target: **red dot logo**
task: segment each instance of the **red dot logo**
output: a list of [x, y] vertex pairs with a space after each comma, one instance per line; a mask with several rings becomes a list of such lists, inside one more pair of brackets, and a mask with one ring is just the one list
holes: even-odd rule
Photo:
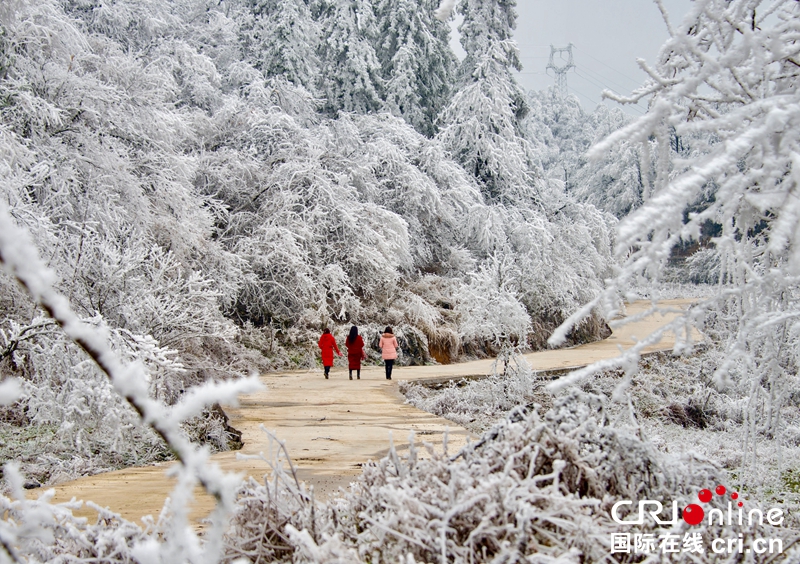
[[[691, 525], [699, 524], [704, 519], [704, 511], [698, 504], [690, 504], [684, 509], [683, 516], [684, 521]], [[698, 492], [698, 498], [701, 503], [709, 503], [713, 498], [715, 493], [719, 496], [724, 496], [728, 491], [726, 487], [720, 484], [715, 488], [713, 494], [710, 489], [703, 489]], [[738, 492], [732, 491], [730, 494], [730, 498], [735, 501], [739, 499], [740, 496]], [[738, 500], [737, 507], [743, 507], [743, 502]]]
[[684, 521], [690, 525], [697, 525], [703, 521], [704, 515], [704, 511], [700, 505], [694, 504], [688, 504], [684, 509], [682, 515]]

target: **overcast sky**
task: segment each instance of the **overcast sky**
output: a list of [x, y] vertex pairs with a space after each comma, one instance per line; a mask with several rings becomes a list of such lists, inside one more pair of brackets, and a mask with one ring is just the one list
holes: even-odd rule
[[[578, 95], [587, 111], [592, 109], [601, 101], [600, 93], [605, 87], [626, 94], [642, 83], [646, 77], [636, 64], [637, 57], [652, 63], [667, 36], [666, 26], [655, 3], [650, 0], [517, 0], [518, 15], [516, 37], [522, 56], [523, 72], [516, 77], [526, 90], [546, 88], [554, 84], [554, 79], [546, 74], [551, 44], [561, 48], [572, 42], [575, 68], [568, 73], [567, 83], [570, 91]], [[690, 0], [663, 0], [673, 25], [677, 25], [690, 6]], [[606, 100], [607, 105], [617, 105]]]

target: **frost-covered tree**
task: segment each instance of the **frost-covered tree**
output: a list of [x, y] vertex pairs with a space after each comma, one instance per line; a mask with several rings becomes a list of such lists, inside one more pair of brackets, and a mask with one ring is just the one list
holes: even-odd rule
[[[0, 202], [0, 264], [4, 274], [14, 278], [25, 288], [30, 298], [58, 325], [62, 343], [59, 349], [70, 347], [84, 360], [73, 365], [106, 378], [104, 382], [69, 375], [60, 398], [45, 398], [45, 406], [33, 404], [28, 407], [38, 415], [63, 408], [74, 415], [70, 424], [85, 418], [122, 442], [133, 434], [129, 427], [137, 422], [144, 427], [136, 430], [157, 436], [177, 457], [178, 484], [172, 493], [170, 524], [159, 531], [157, 541], [146, 542], [135, 525], [111, 541], [114, 555], [138, 553], [137, 560], [173, 559], [177, 553], [196, 562], [217, 562], [221, 556], [221, 540], [234, 502], [236, 479], [207, 464], [208, 452], [192, 446], [180, 428], [182, 421], [216, 401], [235, 401], [238, 394], [258, 390], [260, 385], [255, 377], [234, 383], [211, 384], [187, 394], [171, 409], [150, 395], [148, 382], [152, 377], [138, 354], [133, 361], [121, 357], [110, 342], [108, 333], [91, 326], [73, 312], [66, 297], [52, 286], [57, 277], [44, 264], [26, 230], [16, 224], [4, 202]], [[56, 534], [71, 547], [65, 551], [73, 555], [102, 554], [108, 559], [107, 547], [99, 548], [81, 533], [82, 525], [74, 520], [71, 511], [51, 505], [52, 491], [35, 500], [26, 500], [18, 465], [11, 462], [4, 466], [4, 478], [14, 500], [0, 496], [5, 518], [0, 521], [2, 561], [21, 562], [20, 553], [30, 555], [31, 559], [54, 560], [62, 542], [55, 541]], [[197, 484], [216, 499], [216, 507], [212, 513], [207, 544], [201, 549], [197, 537], [188, 525], [188, 503]], [[21, 388], [14, 379], [4, 378], [0, 391], [0, 405], [7, 406], [20, 398]], [[102, 529], [120, 531], [111, 521], [119, 518], [109, 514]], [[58, 529], [73, 529], [64, 536], [54, 532]], [[73, 437], [81, 446], [81, 429]], [[69, 388], [80, 388], [69, 397]], [[73, 401], [61, 403], [65, 395]], [[52, 357], [53, 350], [43, 353]], [[72, 525], [61, 526], [66, 521]]]
[[401, 116], [423, 134], [431, 137], [436, 131], [436, 121], [442, 108], [448, 103], [458, 61], [449, 46], [449, 27], [434, 17], [434, 9], [437, 3], [431, 0], [381, 0], [376, 9], [380, 25], [379, 41], [376, 52], [381, 65], [384, 84], [384, 96], [387, 109], [395, 115]]
[[464, 19], [459, 27], [460, 40], [466, 54], [466, 59], [463, 65], [465, 80], [469, 80], [468, 75], [478, 63], [480, 56], [487, 51], [488, 47], [497, 42], [505, 52], [505, 58], [508, 65], [520, 71], [521, 65], [516, 45], [513, 41], [513, 35], [516, 24], [516, 0], [459, 0], [458, 11]]
[[409, 242], [415, 269], [446, 275], [471, 267], [469, 261], [465, 264], [454, 258], [463, 243], [459, 236], [464, 230], [464, 218], [472, 207], [480, 203], [481, 197], [474, 183], [457, 164], [447, 158], [437, 143], [423, 137], [408, 126], [404, 120], [385, 115], [374, 118], [357, 119], [365, 171], [354, 171], [354, 177], [360, 196], [400, 215], [408, 224]]
[[298, 86], [302, 86], [311, 91], [316, 87], [318, 68], [317, 52], [319, 37], [319, 31], [305, 0], [249, 0], [245, 4], [250, 11], [247, 18], [241, 23], [243, 41], [246, 47], [248, 60], [267, 77], [280, 76]]
[[[600, 104], [590, 113], [583, 110], [577, 97], [571, 96], [562, 99], [553, 95], [552, 91], [528, 92], [528, 103], [531, 109], [524, 123], [526, 136], [535, 146], [546, 176], [563, 184], [564, 189], [580, 201], [585, 201], [620, 218], [641, 205], [643, 194], [642, 166], [638, 144], [622, 143], [601, 159], [593, 160], [587, 158], [586, 153], [593, 145], [631, 121], [618, 109], [610, 109]], [[645, 172], [651, 168], [645, 165]]]
[[[761, 434], [779, 433], [781, 407], [796, 387], [800, 340], [798, 289], [800, 204], [797, 200], [800, 132], [800, 3], [788, 0], [775, 2], [707, 0], [694, 3], [678, 27], [669, 26], [670, 35], [654, 68], [642, 64], [652, 78], [628, 100], [651, 97], [647, 114], [609, 137], [591, 151], [597, 156], [624, 140], [651, 151], [655, 162], [649, 200], [620, 224], [617, 255], [624, 265], [603, 298], [610, 304], [619, 291], [624, 293], [641, 276], [659, 278], [674, 246], [686, 241], [697, 240], [709, 222], [720, 226], [704, 255], [715, 257], [719, 270], [717, 291], [691, 308], [676, 324], [695, 324], [710, 317], [725, 349], [727, 361], [714, 374], [715, 385], [747, 387], [750, 403], [745, 424], [746, 463], [754, 457], [753, 441]], [[707, 141], [685, 154], [675, 153], [670, 147], [683, 136]]]
[[380, 30], [371, 3], [365, 0], [333, 0], [324, 10], [320, 17], [321, 25], [320, 60], [321, 68], [318, 91], [325, 99], [325, 109], [332, 114], [340, 110], [348, 112], [367, 113], [379, 110], [382, 105], [381, 94], [383, 87], [381, 76], [381, 67], [374, 48]]
[[[11, 151], [24, 157], [9, 162], [13, 173], [31, 188], [21, 191], [6, 183], [3, 188], [8, 200], [29, 206], [49, 219], [33, 228], [53, 245], [53, 264], [58, 264], [64, 285], [71, 285], [70, 295], [85, 315], [101, 314], [123, 325], [136, 322], [137, 309], [132, 319], [122, 312], [135, 293], [144, 289], [133, 281], [150, 279], [170, 261], [176, 269], [168, 278], [187, 279], [202, 269], [200, 257], [205, 254], [214, 263], [218, 246], [206, 243], [213, 225], [212, 206], [199, 206], [192, 176], [192, 160], [179, 149], [187, 140], [184, 117], [172, 109], [179, 91], [168, 68], [154, 64], [146, 67], [132, 55], [120, 52], [110, 40], [95, 36], [91, 44], [78, 28], [80, 24], [49, 6], [29, 6], [4, 23], [14, 46], [14, 65], [0, 87], [7, 102], [1, 113]], [[207, 307], [211, 318], [219, 304], [212, 290]], [[231, 291], [229, 284], [218, 278], [222, 292]], [[55, 60], [67, 61], [66, 65], [50, 64]], [[46, 30], [52, 39], [42, 40]]]
[[[206, 344], [215, 343], [223, 349], [237, 331], [221, 310], [235, 298], [238, 288], [236, 260], [211, 238], [219, 207], [194, 187], [195, 159], [186, 150], [197, 142], [189, 123], [222, 96], [216, 83], [183, 81], [173, 71], [181, 65], [183, 76], [213, 76], [211, 58], [191, 55], [191, 48], [180, 36], [190, 26], [148, 27], [165, 14], [157, 4], [129, 3], [110, 13], [130, 28], [128, 34], [113, 26], [105, 29], [100, 8], [79, 10], [74, 2], [66, 13], [59, 2], [17, 2], [0, 12], [9, 57], [4, 79], [0, 81], [0, 152], [3, 163], [0, 175], [0, 200], [8, 205], [15, 222], [31, 231], [39, 250], [57, 275], [56, 285], [83, 319], [108, 328], [116, 349], [131, 359], [150, 366], [149, 353], [171, 349], [182, 369], [154, 374], [152, 394], [171, 402], [200, 380], [222, 373], [208, 361]], [[0, 330], [3, 340], [0, 377], [17, 376], [24, 382], [22, 398], [11, 409], [19, 415], [11, 429], [28, 428], [50, 456], [18, 456], [43, 482], [171, 456], [157, 438], [132, 425], [136, 415], [122, 408], [102, 376], [57, 332], [39, 330], [41, 313], [9, 277], [0, 275]], [[3, 444], [4, 456], [25, 444], [23, 435], [10, 431], [18, 440]], [[218, 19], [208, 18], [208, 36], [217, 28]], [[131, 13], [141, 16], [142, 27], [132, 25]], [[192, 102], [193, 95], [202, 91], [212, 95]], [[243, 368], [230, 365], [227, 376]]]
[[[384, 207], [360, 198], [355, 181], [350, 176], [359, 158], [363, 159], [359, 141], [360, 132], [348, 118], [307, 128], [275, 106], [243, 112], [244, 102], [237, 102], [215, 117], [217, 126], [226, 130], [214, 153], [206, 156], [202, 171], [204, 192], [223, 203], [231, 210], [221, 227], [220, 240], [243, 261], [244, 284], [237, 300], [237, 310], [244, 316], [258, 323], [270, 322], [295, 323], [300, 319], [313, 324], [329, 318], [341, 320], [362, 312], [357, 296], [365, 300], [380, 293], [380, 288], [394, 287], [401, 271], [410, 264], [407, 226], [402, 217]], [[247, 115], [236, 123], [230, 119], [232, 115]], [[374, 179], [368, 175], [366, 182], [373, 183]]]
[[441, 115], [441, 129], [437, 137], [454, 156], [479, 182], [488, 202], [528, 202], [537, 198], [538, 169], [530, 144], [522, 137], [521, 120], [528, 110], [523, 93], [511, 74], [511, 68], [521, 69], [517, 48], [511, 36], [515, 22], [514, 2], [496, 2], [492, 0], [464, 0], [459, 7], [464, 19], [460, 27], [462, 44], [468, 54], [461, 66], [462, 77], [459, 89]]
[[[594, 160], [587, 159], [585, 155], [579, 159], [579, 166], [568, 179], [568, 189], [579, 201], [584, 201], [612, 214], [618, 218], [622, 218], [640, 206], [647, 195], [644, 191], [644, 182], [642, 178], [642, 168], [641, 153], [636, 144], [623, 142], [602, 158]], [[605, 135], [609, 130], [602, 127], [598, 128]], [[599, 140], [600, 135], [593, 140]]]
[[[519, 68], [518, 52], [511, 36], [516, 17], [513, 2], [466, 0], [458, 6], [464, 18], [461, 28], [462, 41], [468, 57], [463, 61], [460, 87], [441, 117], [442, 126], [437, 138], [476, 180], [487, 205], [474, 207], [467, 220], [467, 241], [480, 261], [484, 280], [491, 280], [487, 273], [497, 272], [493, 284], [501, 301], [517, 300], [530, 317], [532, 330], [525, 339], [530, 344], [543, 342], [542, 333], [565, 318], [580, 301], [576, 294], [593, 295], [599, 290], [598, 279], [607, 272], [612, 221], [592, 208], [576, 203], [564, 190], [563, 183], [545, 180], [533, 144], [526, 139], [522, 121], [528, 109], [523, 92], [513, 79], [511, 68]], [[518, 335], [521, 317], [515, 313], [501, 317], [507, 328], [497, 335]], [[462, 325], [468, 328], [480, 309], [461, 299]], [[518, 310], [503, 306], [503, 311], [512, 312]]]
[[578, 161], [582, 153], [588, 149], [586, 115], [575, 95], [562, 98], [555, 96], [552, 89], [543, 91], [527, 91], [526, 101], [530, 109], [523, 122], [523, 128], [526, 138], [534, 145], [546, 177], [560, 181], [568, 188], [570, 178], [578, 167]]

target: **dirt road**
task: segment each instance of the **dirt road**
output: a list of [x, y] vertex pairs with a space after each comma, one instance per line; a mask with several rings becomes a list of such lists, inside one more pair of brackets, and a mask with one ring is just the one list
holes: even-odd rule
[[[492, 359], [451, 365], [395, 368], [392, 382], [384, 379], [382, 366], [363, 369], [361, 380], [348, 380], [347, 371], [334, 369], [330, 380], [324, 380], [321, 370], [268, 374], [261, 377], [265, 390], [242, 398], [239, 408], [226, 408], [233, 426], [243, 432], [243, 454], [267, 453], [269, 438], [260, 428], [262, 424], [285, 443], [302, 479], [313, 486], [319, 498], [325, 498], [358, 476], [362, 462], [381, 458], [389, 448], [390, 432], [397, 450], [407, 449], [410, 431], [414, 431], [419, 439], [441, 446], [443, 434], [448, 429], [450, 450], [454, 452], [468, 440], [468, 431], [450, 422], [407, 405], [396, 387], [399, 380], [443, 379], [488, 375], [491, 371]], [[127, 469], [88, 477], [57, 486], [55, 501], [67, 501], [73, 498], [91, 500], [131, 520], [137, 520], [146, 514], [157, 516], [174, 483], [164, 475], [168, 464]], [[525, 359], [536, 371], [578, 367], [617, 356], [621, 348], [633, 346], [635, 337], [644, 337], [676, 316], [676, 314], [655, 315], [615, 330], [609, 339], [576, 347], [528, 354]], [[260, 479], [268, 470], [263, 461], [238, 459], [235, 452], [225, 452], [212, 457], [223, 469]], [[193, 512], [198, 518], [208, 514], [213, 504], [210, 497], [199, 495]], [[675, 335], [668, 335], [657, 345], [649, 348], [647, 352], [673, 349]], [[637, 302], [628, 306], [628, 316], [645, 310], [650, 302]], [[685, 307], [691, 300], [662, 301], [661, 306]], [[82, 514], [93, 517], [94, 512], [88, 509]]]

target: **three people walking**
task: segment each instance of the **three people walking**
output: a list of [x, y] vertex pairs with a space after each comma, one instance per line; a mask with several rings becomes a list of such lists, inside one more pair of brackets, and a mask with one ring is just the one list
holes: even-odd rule
[[[360, 381], [361, 363], [366, 357], [364, 340], [359, 334], [357, 326], [353, 325], [345, 341], [347, 349], [349, 379], [353, 380], [353, 370], [357, 371], [356, 376]], [[379, 346], [384, 362], [386, 379], [390, 381], [394, 363], [397, 358], [399, 345], [391, 326], [387, 326], [379, 341]], [[333, 365], [334, 355], [342, 356], [339, 350], [335, 339], [328, 328], [325, 328], [318, 342], [321, 353], [325, 379], [329, 379], [330, 369]]]

